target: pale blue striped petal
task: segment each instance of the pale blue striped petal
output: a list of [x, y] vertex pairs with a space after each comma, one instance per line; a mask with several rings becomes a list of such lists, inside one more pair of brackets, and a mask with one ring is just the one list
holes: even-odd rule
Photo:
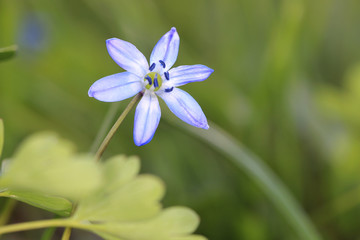
[[182, 90], [177, 88], [173, 88], [172, 92], [166, 92], [164, 91], [158, 94], [165, 102], [171, 111], [179, 118], [185, 122], [196, 127], [205, 129], [209, 128], [206, 117], [203, 112], [200, 106], [193, 97], [186, 92]]
[[157, 64], [155, 65], [160, 66], [163, 68], [164, 72], [168, 71], [173, 65], [176, 61], [178, 54], [180, 39], [175, 27], [173, 27], [170, 31], [165, 34], [158, 42], [154, 48], [151, 54], [150, 60], [150, 64]]
[[146, 144], [151, 141], [158, 126], [160, 120], [161, 114], [159, 103], [157, 97], [153, 91], [146, 90], [143, 96], [136, 109], [134, 123], [134, 141], [137, 146], [141, 146]]
[[119, 66], [128, 71], [140, 77], [144, 77], [148, 72], [149, 66], [147, 61], [144, 55], [132, 44], [126, 41], [119, 39], [115, 38], [111, 38], [106, 41], [107, 48], [109, 53], [112, 58]]
[[169, 71], [169, 83], [176, 87], [177, 86], [181, 86], [191, 82], [195, 82], [202, 81], [208, 78], [214, 71], [213, 69], [206, 67], [208, 66], [197, 64], [199, 65], [187, 65], [181, 66], [174, 68]]
[[98, 80], [91, 86], [88, 92], [89, 96], [101, 101], [106, 102], [114, 102], [123, 100], [133, 96], [139, 92], [143, 89], [143, 84], [140, 77], [128, 72], [124, 72], [105, 77]]

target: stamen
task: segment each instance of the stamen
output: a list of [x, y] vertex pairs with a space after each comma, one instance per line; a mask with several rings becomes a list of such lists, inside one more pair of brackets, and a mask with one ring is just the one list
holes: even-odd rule
[[145, 78], [148, 82], [150, 86], [152, 84], [152, 80], [150, 76], [146, 76]]
[[156, 65], [157, 64], [153, 63], [152, 64], [149, 69], [151, 71], [153, 71]]
[[165, 89], [165, 92], [169, 92], [173, 91], [174, 87], [169, 88]]
[[165, 77], [168, 81], [170, 79], [169, 74], [169, 72], [164, 72]]
[[163, 68], [167, 67], [166, 66], [165, 62], [161, 60], [159, 60], [159, 61]]
[[155, 88], [159, 87], [158, 83], [157, 74], [156, 74], [154, 78], [154, 88]]

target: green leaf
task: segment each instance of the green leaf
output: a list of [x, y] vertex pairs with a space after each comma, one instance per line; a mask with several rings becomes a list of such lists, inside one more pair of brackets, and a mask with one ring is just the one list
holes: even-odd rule
[[31, 192], [21, 191], [12, 191], [8, 190], [0, 193], [0, 196], [4, 197], [8, 197], [16, 200], [21, 201], [33, 206], [52, 212], [57, 214], [61, 216], [69, 216], [71, 212], [72, 208], [72, 203], [68, 200], [64, 198]]
[[80, 201], [76, 211], [73, 216], [73, 219], [80, 222], [93, 222], [92, 228], [95, 233], [108, 240], [207, 240], [201, 236], [190, 235], [197, 227], [199, 223], [199, 218], [192, 210], [184, 207], [175, 207], [164, 210], [161, 209], [160, 199], [163, 197], [165, 189], [163, 182], [155, 176], [147, 175], [137, 175], [140, 168], [139, 158], [135, 157], [116, 156], [106, 161], [103, 167], [104, 180], [103, 185], [99, 190], [87, 198]]
[[28, 138], [20, 147], [10, 162], [8, 169], [5, 169], [3, 175], [0, 179], [0, 186], [11, 190], [32, 191], [40, 193], [64, 197], [74, 200], [78, 200], [85, 197], [96, 190], [100, 186], [102, 179], [101, 172], [98, 165], [94, 160], [92, 156], [86, 155], [78, 155], [74, 154], [74, 148], [71, 142], [59, 138], [55, 133], [39, 133]]
[[4, 120], [0, 119], [0, 156], [1, 158], [3, 148], [4, 140], [4, 128], [3, 121]]
[[103, 173], [105, 177], [103, 185], [98, 192], [80, 202], [76, 212], [74, 218], [83, 220], [100, 221], [132, 221], [152, 217], [160, 211], [161, 207], [159, 200], [164, 196], [164, 185], [161, 180], [154, 176], [146, 175], [137, 176], [140, 166], [139, 161], [137, 157], [131, 157], [127, 158], [123, 156], [118, 156], [110, 159], [104, 164]]
[[17, 50], [18, 49], [16, 45], [12, 45], [7, 47], [1, 48], [0, 49], [0, 61], [6, 60], [11, 58], [16, 55], [15, 54]]
[[190, 209], [183, 207], [172, 207], [167, 209], [166, 209], [153, 218], [141, 221], [125, 222], [116, 223], [116, 222], [102, 224], [98, 226], [96, 232], [108, 236], [107, 239], [117, 239], [140, 240], [171, 240], [175, 239], [180, 240], [202, 240], [207, 238], [194, 235], [190, 235], [197, 227], [199, 223], [199, 219], [196, 213]]
[[248, 150], [237, 141], [213, 123], [210, 123], [211, 128], [206, 131], [197, 129], [183, 124], [181, 125], [174, 123], [171, 117], [165, 118], [171, 123], [184, 129], [213, 147], [229, 159], [241, 170], [248, 174], [273, 203], [277, 208], [279, 212], [286, 219], [288, 223], [296, 232], [300, 239], [317, 240], [322, 239], [315, 227], [299, 204], [284, 184], [266, 164], [254, 154]]

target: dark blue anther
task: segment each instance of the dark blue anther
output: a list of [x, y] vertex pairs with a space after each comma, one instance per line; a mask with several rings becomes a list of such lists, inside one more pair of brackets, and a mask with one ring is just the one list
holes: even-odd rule
[[169, 74], [169, 72], [164, 72], [165, 77], [168, 81], [170, 79]]
[[165, 89], [165, 92], [169, 92], [173, 91], [174, 87], [169, 88]]
[[151, 71], [153, 71], [156, 65], [157, 64], [153, 63], [152, 64], [149, 69]]
[[157, 75], [156, 73], [154, 80], [154, 86], [155, 88], [159, 87], [158, 82]]
[[150, 86], [152, 84], [152, 80], [150, 76], [146, 76], [145, 78], [149, 83]]
[[163, 68], [167, 67], [166, 66], [165, 62], [161, 60], [159, 60], [159, 61]]

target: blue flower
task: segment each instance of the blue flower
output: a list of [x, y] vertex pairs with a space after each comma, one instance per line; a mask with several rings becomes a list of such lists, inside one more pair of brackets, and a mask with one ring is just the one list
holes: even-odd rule
[[206, 117], [198, 103], [186, 92], [176, 87], [184, 85], [191, 82], [203, 81], [209, 77], [213, 70], [203, 65], [186, 65], [177, 67], [171, 69], [177, 58], [179, 47], [180, 39], [175, 27], [172, 27], [158, 42], [151, 53], [149, 65], [143, 54], [131, 43], [115, 38], [108, 39], [106, 43], [108, 51], [113, 60], [121, 67], [127, 71], [102, 78], [95, 82], [90, 88], [88, 94], [98, 100], [105, 102], [114, 102], [123, 100], [133, 96], [141, 92], [143, 95], [136, 109], [134, 125], [134, 143], [139, 146], [149, 143], [153, 137], [160, 120], [161, 112], [157, 96], [161, 97], [165, 102], [171, 111], [178, 117], [185, 122], [196, 127], [205, 129], [209, 128]]

